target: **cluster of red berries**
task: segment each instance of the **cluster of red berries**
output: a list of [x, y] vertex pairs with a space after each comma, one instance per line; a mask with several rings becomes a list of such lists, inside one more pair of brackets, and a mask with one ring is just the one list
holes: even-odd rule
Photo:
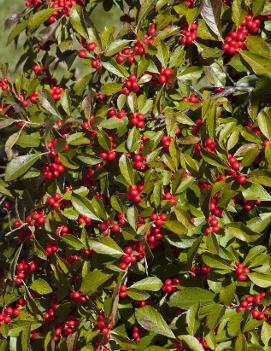
[[119, 289], [119, 293], [118, 293], [120, 298], [125, 298], [127, 295], [127, 286], [125, 284], [121, 284], [120, 288]]
[[134, 48], [128, 47], [119, 52], [116, 57], [116, 61], [120, 64], [127, 62], [131, 64], [134, 62], [136, 54], [137, 55], [143, 56], [145, 53], [145, 46], [154, 42], [156, 39], [154, 35], [156, 32], [156, 28], [155, 24], [151, 24], [149, 27], [148, 31], [148, 35], [144, 35], [144, 36], [143, 40], [138, 39], [135, 44]]
[[177, 201], [176, 197], [169, 192], [165, 192], [162, 196], [162, 199], [167, 201], [171, 201], [170, 202], [174, 207], [177, 203]]
[[113, 327], [112, 322], [112, 316], [109, 316], [107, 319], [104, 314], [104, 313], [100, 312], [98, 316], [98, 321], [95, 326], [95, 328], [100, 330], [101, 334], [105, 336], [108, 341], [110, 338], [110, 332]]
[[169, 147], [173, 140], [173, 137], [169, 136], [163, 136], [161, 140], [161, 141], [164, 151], [168, 151]]
[[259, 206], [261, 204], [261, 200], [254, 200], [256, 201], [248, 200], [244, 199], [243, 202], [243, 206], [244, 210], [248, 212], [254, 209], [255, 206]]
[[123, 270], [125, 270], [129, 264], [134, 264], [137, 260], [137, 256], [135, 255], [133, 255], [133, 248], [129, 246], [124, 249], [124, 254], [121, 258], [121, 262], [122, 261], [119, 265], [119, 267]]
[[124, 83], [124, 87], [121, 91], [121, 93], [127, 95], [131, 92], [139, 93], [140, 87], [138, 83], [136, 75], [131, 75]]
[[46, 246], [45, 251], [46, 256], [48, 257], [52, 255], [58, 251], [58, 245], [55, 243], [51, 242], [47, 242]]
[[83, 122], [82, 125], [82, 130], [83, 130], [88, 133], [89, 132], [91, 132], [91, 134], [87, 134], [91, 137], [92, 137], [96, 135], [96, 133], [93, 135], [92, 125], [95, 119], [95, 116], [93, 115], [91, 115], [88, 120]]
[[140, 335], [139, 331], [140, 333], [140, 328], [137, 326], [133, 326], [133, 332], [132, 336], [134, 341], [139, 342], [141, 339]]
[[85, 303], [87, 301], [87, 297], [84, 295], [79, 291], [72, 291], [70, 294], [70, 298], [71, 298], [73, 302], [78, 303]]
[[3, 91], [5, 91], [9, 90], [9, 82], [8, 78], [5, 77], [1, 79], [0, 82], [0, 89], [1, 87]]
[[39, 75], [43, 72], [47, 72], [47, 68], [46, 65], [41, 65], [35, 64], [34, 66], [33, 64], [32, 70], [35, 74], [36, 75], [38, 76]]
[[102, 67], [101, 61], [97, 58], [93, 59], [91, 62], [91, 66], [93, 69], [100, 70]]
[[225, 52], [226, 52], [232, 55], [236, 54], [240, 49], [246, 49], [245, 38], [251, 34], [255, 34], [259, 31], [259, 27], [261, 23], [261, 21], [260, 17], [256, 17], [255, 20], [252, 15], [248, 14], [236, 31], [231, 31], [225, 39], [224, 45], [223, 43], [222, 48]]
[[81, 214], [78, 219], [79, 226], [80, 225], [91, 226], [92, 222], [92, 219], [88, 217], [85, 215], [83, 215]]
[[92, 52], [96, 49], [97, 45], [95, 42], [87, 42], [85, 39], [80, 42], [80, 45], [85, 48], [85, 50], [79, 50], [78, 52], [78, 56], [81, 58], [86, 58], [87, 56], [87, 52]]
[[52, 88], [51, 86], [50, 92], [52, 99], [56, 101], [60, 100], [61, 96], [63, 92], [63, 88], [62, 87], [54, 86]]
[[173, 84], [173, 81], [171, 80], [174, 73], [174, 70], [171, 68], [161, 68], [159, 71], [159, 73], [158, 80], [160, 84], [164, 84], [169, 85]]
[[247, 273], [251, 272], [250, 271], [250, 269], [243, 264], [241, 263], [236, 263], [234, 267], [235, 268], [235, 272], [236, 278], [238, 281], [246, 281], [247, 279]]
[[100, 156], [101, 159], [105, 161], [111, 161], [115, 160], [116, 156], [117, 158], [117, 154], [112, 148], [111, 146], [111, 150], [107, 152], [108, 151], [102, 151], [99, 156]]
[[33, 91], [29, 96], [29, 100], [26, 99], [28, 98], [25, 98], [23, 94], [19, 94], [18, 97], [18, 101], [22, 103], [25, 108], [27, 108], [29, 105], [29, 101], [34, 104], [37, 103], [38, 99], [38, 93], [37, 91]]
[[120, 226], [124, 226], [126, 223], [125, 214], [121, 213], [119, 213], [117, 214], [118, 220], [119, 227]]
[[[30, 228], [22, 227], [18, 232], [18, 237], [21, 242], [22, 242], [27, 239], [29, 240], [33, 240], [35, 237], [34, 233], [30, 230], [28, 229]], [[26, 223], [21, 220], [16, 220], [14, 223], [15, 228], [19, 228], [25, 225], [25, 224]]]
[[[133, 264], [138, 260], [140, 260], [144, 258], [145, 256], [145, 247], [142, 243], [138, 242], [135, 242], [132, 247], [129, 246], [123, 249], [125, 254], [121, 257], [122, 262], [119, 265], [120, 268], [124, 270], [126, 269], [129, 264]], [[134, 254], [135, 252], [136, 254], [136, 255]]]
[[50, 6], [51, 8], [55, 8], [56, 10], [49, 18], [49, 23], [53, 23], [59, 18], [63, 16], [69, 16], [71, 8], [75, 5], [78, 4], [78, 5], [82, 5], [82, 1], [80, 0], [50, 0]]
[[144, 171], [148, 168], [147, 161], [147, 157], [142, 155], [142, 153], [138, 152], [140, 153], [135, 154], [133, 158], [133, 167], [138, 170], [143, 171]]
[[40, 6], [42, 2], [41, 0], [26, 0], [25, 5], [27, 6], [25, 7], [30, 7], [32, 6], [36, 8]]
[[54, 334], [54, 341], [57, 342], [58, 342], [60, 338], [63, 334], [67, 336], [72, 334], [76, 331], [75, 329], [79, 322], [77, 319], [72, 316], [70, 316], [66, 322], [62, 325], [58, 325], [55, 329]]
[[152, 227], [151, 229], [146, 232], [146, 239], [151, 250], [152, 250], [157, 247], [161, 245], [162, 243], [163, 236], [160, 228], [156, 228]]
[[168, 216], [164, 213], [161, 213], [160, 215], [157, 213], [152, 213], [150, 217], [150, 218], [154, 223], [156, 227], [162, 227], [164, 222], [166, 221], [167, 217]]
[[27, 276], [35, 271], [37, 267], [37, 262], [33, 260], [28, 263], [23, 259], [17, 265], [15, 274], [14, 279], [15, 284], [17, 285], [21, 285], [23, 282], [23, 281]]
[[205, 150], [209, 152], [215, 152], [216, 150], [216, 144], [215, 140], [211, 139], [212, 138], [207, 138], [204, 144]]
[[194, 94], [192, 94], [188, 97], [186, 97], [186, 96], [182, 98], [183, 103], [184, 102], [199, 103], [202, 101], [197, 97], [197, 95], [193, 93]]
[[127, 196], [128, 200], [130, 200], [136, 203], [138, 203], [142, 201], [140, 194], [143, 190], [144, 189], [144, 185], [143, 184], [139, 184], [137, 185], [133, 185], [129, 187], [129, 192], [128, 190]]
[[34, 226], [39, 228], [43, 226], [46, 220], [46, 215], [40, 211], [34, 211], [33, 213], [27, 216], [25, 220], [28, 225], [33, 227]]
[[185, 29], [181, 30], [182, 38], [181, 36], [180, 40], [183, 45], [192, 45], [193, 43], [197, 38], [197, 31], [198, 27], [197, 23], [193, 22], [192, 24]]
[[119, 233], [120, 231], [120, 226], [119, 224], [109, 220], [106, 220], [100, 224], [99, 227], [101, 231], [105, 236], [109, 236], [111, 231], [114, 233]]
[[165, 280], [162, 287], [161, 286], [161, 291], [165, 293], [169, 293], [170, 294], [177, 291], [177, 290], [176, 286], [180, 284], [181, 282], [179, 278], [175, 277], [176, 278], [170, 279], [169, 278]]
[[120, 64], [127, 62], [131, 64], [134, 62], [136, 54], [141, 56], [145, 54], [144, 41], [140, 40], [138, 40], [135, 45], [134, 48], [126, 48], [121, 51], [116, 57], [116, 61]]
[[198, 134], [202, 125], [204, 124], [204, 121], [201, 119], [197, 119], [195, 122], [195, 124], [192, 128], [192, 133], [194, 134]]
[[247, 310], [251, 311], [251, 314], [254, 319], [261, 320], [265, 319], [269, 314], [269, 309], [265, 308], [260, 302], [265, 298], [266, 294], [265, 292], [261, 292], [255, 295], [248, 295], [245, 299], [241, 301], [239, 306], [236, 309], [237, 312], [241, 312], [245, 310]]
[[52, 320], [53, 318], [54, 320], [55, 312], [55, 311], [58, 305], [57, 304], [53, 302], [51, 305], [50, 309], [43, 313], [43, 317], [46, 322], [47, 320], [47, 322]]
[[137, 127], [138, 128], [144, 128], [145, 124], [145, 118], [143, 114], [138, 112], [136, 113], [132, 113], [129, 118], [130, 124]]
[[61, 207], [61, 194], [57, 193], [56, 193], [54, 197], [48, 197], [47, 201], [50, 207], [58, 209], [62, 208]]
[[1, 311], [0, 314], [0, 326], [4, 324], [8, 324], [11, 323], [12, 319], [12, 317], [16, 317], [15, 318], [19, 316], [20, 312], [18, 308], [13, 309], [12, 307], [7, 307]]
[[56, 155], [53, 157], [54, 161], [43, 165], [43, 176], [45, 180], [51, 180], [59, 177], [65, 170], [64, 166], [61, 161], [59, 156], [57, 155]]
[[208, 220], [208, 225], [209, 225], [206, 229], [205, 227], [204, 234], [205, 236], [209, 236], [212, 232], [215, 233], [219, 233], [220, 231], [219, 223], [217, 218], [213, 217], [210, 213]]
[[230, 175], [234, 178], [235, 178], [237, 182], [241, 185], [245, 184], [247, 180], [247, 177], [244, 175], [236, 173], [238, 172], [240, 168], [240, 164], [236, 158], [236, 157], [233, 156], [229, 154], [228, 157], [228, 159], [230, 166], [231, 169], [228, 171], [229, 175]]
[[111, 107], [108, 111], [108, 117], [121, 119], [125, 117], [126, 117], [126, 111], [123, 109], [122, 109], [119, 111], [118, 111], [113, 107]]
[[205, 279], [207, 276], [211, 271], [212, 270], [211, 267], [207, 266], [193, 266], [191, 269], [192, 276], [196, 278], [197, 279]]
[[215, 216], [220, 217], [222, 215], [223, 209], [218, 207], [217, 205], [217, 201], [219, 194], [219, 192], [217, 192], [217, 194], [216, 192], [211, 200], [209, 207], [210, 210]]

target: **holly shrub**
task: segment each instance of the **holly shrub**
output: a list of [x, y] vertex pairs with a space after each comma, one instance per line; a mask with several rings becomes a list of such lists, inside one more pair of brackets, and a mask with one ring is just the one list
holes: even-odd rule
[[[264, 0], [186, 0], [103, 0], [27, 0], [24, 13], [10, 17], [8, 43], [15, 42], [23, 53], [18, 63], [15, 80], [8, 75], [8, 65], [1, 65], [1, 173], [0, 184], [2, 222], [0, 260], [1, 274], [0, 351], [25, 351], [93, 351], [233, 350], [240, 351], [270, 350], [271, 316], [270, 226], [271, 222], [271, 106], [271, 2]], [[99, 32], [93, 22], [100, 22], [96, 11], [102, 4], [109, 17], [121, 10], [120, 22]]]

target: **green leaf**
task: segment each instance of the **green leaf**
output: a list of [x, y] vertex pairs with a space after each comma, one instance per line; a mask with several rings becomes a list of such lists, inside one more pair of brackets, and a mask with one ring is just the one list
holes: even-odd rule
[[266, 107], [258, 114], [257, 119], [259, 127], [264, 136], [271, 141], [271, 109], [268, 107]]
[[240, 53], [242, 57], [248, 64], [252, 69], [254, 73], [260, 76], [265, 76], [269, 78], [271, 77], [271, 60], [268, 58], [264, 57], [245, 51], [240, 51]]
[[213, 256], [207, 254], [202, 256], [203, 262], [207, 265], [213, 268], [224, 271], [229, 273], [234, 270], [233, 269], [229, 263], [220, 258], [215, 258], [217, 257]]
[[72, 204], [75, 209], [81, 214], [86, 216], [94, 220], [100, 221], [101, 219], [98, 217], [96, 215], [93, 210], [93, 206], [90, 200], [82, 196], [74, 194], [71, 199]]
[[250, 272], [252, 273], [247, 273], [247, 275], [252, 282], [256, 285], [263, 288], [267, 288], [271, 287], [271, 275], [255, 272]]
[[137, 308], [135, 311], [135, 316], [138, 323], [145, 329], [149, 331], [151, 331], [159, 335], [163, 335], [170, 338], [175, 338], [175, 336], [161, 315], [157, 310], [150, 306], [146, 306], [142, 308]]
[[127, 147], [129, 151], [133, 152], [137, 150], [141, 140], [140, 133], [136, 127], [133, 127], [130, 131], [127, 138]]
[[261, 14], [263, 10], [266, 3], [266, 0], [256, 0], [258, 1], [253, 1], [252, 6], [252, 11], [254, 16], [257, 16]]
[[204, 351], [204, 350], [202, 346], [198, 340], [194, 337], [190, 335], [183, 335], [178, 337], [180, 340], [185, 342], [191, 350], [196, 351]]
[[16, 24], [15, 26], [11, 31], [8, 36], [7, 42], [7, 46], [8, 45], [24, 31], [27, 26], [28, 22], [24, 20]]
[[230, 223], [225, 225], [225, 233], [230, 235], [242, 241], [252, 242], [255, 241], [259, 238], [259, 234], [258, 234], [250, 229], [244, 224], [240, 222], [235, 222], [237, 223]]
[[134, 289], [146, 291], [159, 291], [161, 288], [163, 284], [161, 280], [159, 278], [155, 277], [148, 277], [146, 278], [145, 278], [136, 282], [129, 287], [129, 289]]
[[90, 295], [97, 292], [98, 288], [106, 282], [112, 277], [112, 274], [106, 273], [101, 270], [96, 269], [92, 271], [87, 273], [83, 278], [81, 286], [80, 291], [84, 294]]
[[127, 291], [127, 295], [132, 299], [136, 301], [140, 301], [149, 299], [151, 295], [148, 293], [147, 292], [129, 288]]
[[267, 170], [263, 169], [259, 169], [252, 171], [249, 175], [249, 181], [252, 183], [260, 184], [269, 187], [271, 187], [271, 172]]
[[63, 236], [62, 241], [66, 243], [68, 245], [76, 250], [82, 250], [80, 249], [84, 248], [84, 244], [82, 243], [80, 239], [76, 238], [74, 235], [70, 234], [65, 234], [67, 235]]
[[156, 55], [162, 66], [163, 67], [167, 67], [169, 58], [169, 50], [165, 43], [163, 41], [159, 41], [157, 47], [158, 50]]
[[106, 50], [105, 51], [105, 55], [108, 56], [112, 56], [118, 53], [123, 49], [128, 46], [128, 44], [132, 41], [125, 39], [119, 39], [110, 43]]
[[129, 207], [126, 214], [128, 223], [129, 223], [131, 227], [135, 230], [136, 230], [136, 226], [138, 221], [138, 212], [135, 206], [131, 206], [133, 207]]
[[242, 193], [245, 199], [248, 200], [253, 200], [270, 201], [271, 199], [271, 195], [259, 184], [252, 184], [250, 187], [242, 191]]
[[51, 114], [59, 119], [62, 119], [61, 115], [60, 115], [56, 109], [52, 104], [51, 101], [50, 103], [43, 92], [41, 95], [40, 93], [39, 101], [42, 107]]
[[68, 90], [64, 90], [64, 92], [62, 93], [60, 101], [61, 105], [68, 116], [70, 116], [72, 112], [71, 100]]
[[90, 240], [89, 243], [90, 248], [93, 249], [96, 253], [110, 256], [115, 257], [120, 257], [124, 254], [122, 250], [112, 238], [108, 237], [104, 237], [99, 241]]
[[50, 285], [44, 279], [40, 278], [34, 280], [30, 286], [31, 290], [35, 291], [36, 292], [41, 295], [44, 295], [52, 293], [53, 290], [52, 289]]
[[111, 73], [118, 76], [119, 77], [123, 78], [127, 78], [129, 75], [127, 71], [123, 66], [119, 65], [116, 61], [112, 59], [113, 60], [107, 61], [109, 62], [104, 62], [102, 63], [104, 68]]
[[111, 95], [117, 93], [122, 89], [123, 85], [118, 83], [108, 83], [104, 84], [101, 88], [101, 92], [106, 95]]
[[188, 310], [186, 314], [186, 318], [187, 330], [188, 331], [190, 335], [195, 335], [200, 325], [200, 322], [198, 316], [199, 306], [198, 302], [197, 304], [191, 306]]
[[221, 18], [222, 4], [222, 0], [203, 0], [201, 11], [201, 15], [210, 29], [219, 37], [221, 37]]
[[201, 68], [196, 66], [191, 66], [187, 68], [186, 68], [178, 74], [177, 78], [181, 81], [186, 81], [195, 80], [200, 78], [203, 72]]
[[14, 180], [18, 178], [27, 172], [36, 161], [40, 158], [42, 154], [37, 154], [33, 155], [25, 155], [16, 157], [7, 164], [5, 172], [5, 179], [6, 181], [10, 181]]
[[165, 228], [171, 232], [172, 232], [176, 234], [185, 234], [187, 232], [187, 228], [181, 223], [175, 220], [169, 220], [165, 222], [163, 226]]
[[246, 15], [246, 11], [242, 8], [242, 0], [233, 0], [231, 9], [232, 11], [232, 17], [233, 21], [236, 25], [238, 27], [244, 19]]
[[261, 334], [261, 339], [266, 347], [268, 347], [269, 342], [271, 338], [271, 328], [270, 324], [264, 321], [262, 327], [261, 332], [260, 336]]
[[224, 286], [221, 288], [219, 296], [220, 301], [226, 305], [230, 305], [232, 302], [234, 298], [236, 290], [236, 283], [234, 282], [230, 284], [224, 287]]
[[72, 8], [69, 16], [70, 22], [74, 30], [82, 36], [87, 39], [88, 37], [88, 33], [85, 25], [83, 20], [82, 7], [78, 5], [74, 5]]
[[132, 167], [131, 162], [124, 154], [120, 157], [119, 161], [119, 165], [120, 171], [122, 175], [126, 181], [129, 185], [134, 185], [135, 183], [135, 173]]
[[214, 297], [214, 293], [210, 291], [201, 288], [195, 287], [180, 287], [179, 291], [171, 295], [169, 302], [169, 306], [172, 307], [177, 307], [183, 309], [188, 309], [193, 305], [197, 303], [206, 304], [206, 303], [210, 303], [213, 301]]
[[154, 3], [155, 5], [156, 0], [140, 0], [140, 5], [141, 3], [140, 9], [138, 13], [138, 17], [137, 20], [138, 26], [140, 23], [148, 14], [150, 12], [153, 5]]
[[127, 125], [128, 123], [128, 118], [127, 117], [120, 119], [116, 118], [112, 118], [102, 121], [99, 125], [99, 127], [107, 129], [114, 129], [121, 128]]
[[32, 17], [31, 16], [27, 23], [27, 27], [28, 27], [31, 29], [38, 27], [42, 24], [54, 13], [55, 9], [51, 8], [46, 9], [36, 12]]

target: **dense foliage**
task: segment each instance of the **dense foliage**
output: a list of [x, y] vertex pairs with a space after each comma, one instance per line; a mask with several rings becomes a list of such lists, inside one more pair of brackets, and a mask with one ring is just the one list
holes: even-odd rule
[[[175, 0], [88, 0], [27, 0], [23, 13], [9, 18], [8, 25], [13, 24], [7, 42], [24, 43], [16, 80], [10, 81], [7, 64], [1, 66], [1, 113], [0, 122], [2, 166], [0, 185], [2, 222], [0, 260], [1, 277], [0, 351], [23, 351], [33, 350], [96, 351], [228, 350], [245, 351], [270, 350], [271, 328], [271, 273], [270, 269], [271, 179], [271, 89], [271, 2], [264, 0]], [[98, 5], [109, 13], [119, 6], [123, 13], [116, 27], [108, 26], [99, 34], [89, 17]]]

